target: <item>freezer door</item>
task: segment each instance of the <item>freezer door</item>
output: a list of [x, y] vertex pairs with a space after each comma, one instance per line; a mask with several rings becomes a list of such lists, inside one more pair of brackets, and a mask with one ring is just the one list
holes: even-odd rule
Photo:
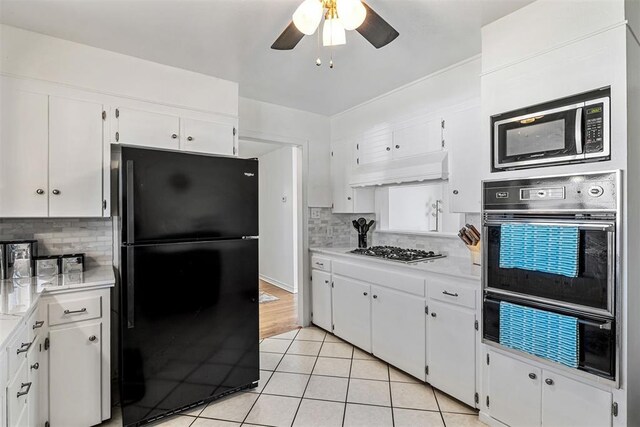
[[210, 242], [182, 243], [122, 247], [121, 330], [121, 393], [124, 425], [131, 425], [201, 401], [229, 390], [251, 384], [259, 379], [258, 274], [258, 241], [241, 239]]
[[127, 244], [176, 241], [206, 240], [258, 235], [258, 161], [250, 160], [183, 153], [140, 148], [123, 147], [121, 151], [120, 172], [120, 214], [122, 218], [122, 243]]

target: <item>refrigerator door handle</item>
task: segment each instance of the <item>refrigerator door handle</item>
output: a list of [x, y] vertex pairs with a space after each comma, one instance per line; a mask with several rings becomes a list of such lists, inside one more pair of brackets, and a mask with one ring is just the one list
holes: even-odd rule
[[134, 284], [134, 247], [127, 247], [127, 276], [126, 278], [127, 282], [126, 286], [127, 298], [127, 306], [126, 310], [127, 322], [127, 328], [134, 328], [135, 324]]
[[134, 243], [135, 235], [134, 231], [135, 221], [134, 198], [135, 185], [134, 184], [134, 164], [133, 160], [126, 160], [126, 213], [127, 217], [126, 230], [127, 243], [131, 244]]

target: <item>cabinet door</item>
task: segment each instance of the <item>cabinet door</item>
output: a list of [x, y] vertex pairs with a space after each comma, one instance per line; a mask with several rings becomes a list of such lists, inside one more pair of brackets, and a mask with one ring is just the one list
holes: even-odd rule
[[314, 324], [326, 330], [331, 331], [332, 320], [331, 305], [331, 277], [329, 273], [317, 270], [312, 270], [312, 319]]
[[7, 425], [10, 427], [29, 427], [27, 399], [32, 391], [32, 384], [29, 382], [27, 361], [25, 359], [20, 366], [20, 368], [16, 371], [15, 376], [11, 378], [7, 386], [6, 404], [7, 410]]
[[440, 118], [433, 118], [405, 126], [393, 131], [393, 159], [412, 157], [431, 152], [442, 151], [442, 127]]
[[49, 217], [101, 217], [103, 213], [103, 123], [102, 115], [103, 105], [95, 103], [55, 97], [50, 97], [49, 155], [49, 178], [50, 186]]
[[425, 302], [424, 298], [408, 295], [376, 286], [371, 286], [372, 300], [372, 352], [376, 356], [422, 380], [425, 380], [425, 343], [426, 335]]
[[435, 387], [460, 400], [471, 406], [475, 406], [475, 339], [475, 313], [470, 310], [439, 302], [430, 299], [429, 303], [427, 351], [427, 361], [429, 368], [428, 382]]
[[371, 291], [369, 285], [338, 276], [333, 276], [332, 300], [333, 304], [333, 319], [334, 333], [338, 336], [368, 352], [371, 352], [371, 328], [370, 295]]
[[331, 148], [331, 173], [332, 189], [333, 213], [353, 213], [353, 191], [348, 182], [350, 177], [351, 169], [351, 160], [353, 155], [352, 146], [352, 140], [338, 140], [333, 142]]
[[0, 217], [47, 217], [48, 211], [48, 95], [39, 94], [3, 88], [0, 103]]
[[102, 345], [101, 326], [99, 322], [50, 330], [49, 366], [50, 416], [50, 424], [54, 426], [79, 427], [95, 425], [101, 423], [101, 349]]
[[183, 118], [181, 120], [181, 127], [180, 148], [186, 151], [227, 155], [236, 155], [235, 138], [236, 131], [234, 125]]
[[391, 129], [374, 132], [364, 133], [362, 140], [358, 142], [356, 158], [356, 164], [360, 166], [382, 162], [386, 162], [392, 159], [393, 135]]
[[31, 389], [27, 397], [27, 401], [29, 425], [34, 426], [44, 426], [46, 421], [48, 421], [48, 414], [46, 402], [47, 394], [47, 389], [46, 385], [47, 375], [46, 363], [44, 355], [43, 343], [44, 339], [41, 333], [35, 340], [32, 345], [27, 356], [27, 365], [29, 381], [32, 383]]
[[118, 143], [168, 149], [179, 149], [179, 118], [170, 115], [138, 110], [125, 108], [118, 108], [117, 130], [119, 136]]
[[612, 425], [612, 416], [611, 412], [612, 398], [611, 393], [550, 372], [544, 371], [544, 382], [542, 386], [542, 426], [560, 426], [603, 427]]
[[490, 351], [489, 355], [490, 359], [488, 370], [488, 395], [490, 416], [512, 427], [537, 427], [541, 425], [541, 370], [512, 358]]
[[444, 134], [445, 146], [449, 153], [449, 185], [451, 208], [451, 212], [481, 212], [481, 184], [480, 173], [482, 169], [477, 160], [483, 158], [481, 154], [482, 146], [485, 142], [480, 138], [481, 132], [481, 112], [479, 106], [474, 106], [451, 114], [446, 116]]

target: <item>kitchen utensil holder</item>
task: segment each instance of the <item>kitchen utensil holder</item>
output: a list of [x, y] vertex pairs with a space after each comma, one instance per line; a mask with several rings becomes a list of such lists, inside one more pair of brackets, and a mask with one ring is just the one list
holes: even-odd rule
[[358, 248], [367, 248], [367, 234], [365, 233], [359, 233], [358, 236]]

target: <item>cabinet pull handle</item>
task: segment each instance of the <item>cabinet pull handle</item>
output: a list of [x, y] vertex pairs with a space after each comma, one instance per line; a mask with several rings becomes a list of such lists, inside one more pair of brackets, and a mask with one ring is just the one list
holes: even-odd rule
[[26, 383], [21, 383], [21, 385], [20, 390], [21, 390], [26, 387], [26, 391], [18, 391], [17, 394], [17, 398], [18, 398], [29, 393], [32, 383], [33, 382], [30, 382]]
[[432, 312], [431, 315], [434, 319], [435, 318], [437, 317], [437, 314], [434, 312]]
[[373, 297], [375, 299], [379, 298], [378, 297], [378, 296], [374, 294]]
[[324, 266], [324, 264], [320, 262], [316, 262], [316, 265], [319, 266]]
[[187, 139], [189, 141], [193, 141], [194, 138], [192, 136], [188, 136]]
[[460, 194], [459, 193], [459, 191], [457, 190], [453, 190], [453, 194], [456, 195]]
[[84, 313], [88, 310], [84, 307], [78, 310], [71, 310], [65, 309], [63, 313], [66, 315], [71, 314]]
[[366, 296], [368, 295], [368, 292], [363, 292], [363, 295]]
[[538, 376], [534, 373], [529, 373], [528, 375], [530, 379], [535, 380], [537, 377]]
[[178, 135], [174, 133], [174, 134], [171, 135], [172, 140], [173, 139], [177, 139], [178, 137]]
[[392, 149], [390, 147], [386, 147], [386, 151], [390, 151]]
[[550, 386], [554, 384], [554, 382], [551, 378], [547, 378], [546, 380], [545, 378], [545, 383]]
[[395, 148], [398, 149], [400, 148], [400, 145], [395, 145]]
[[451, 293], [445, 290], [445, 291], [441, 292], [445, 295], [451, 296], [453, 297], [457, 297], [459, 296], [458, 293]]
[[329, 282], [329, 280], [325, 280], [325, 283], [328, 284]]
[[60, 190], [56, 189], [55, 189], [51, 192], [55, 195], [59, 195], [61, 193]]
[[94, 335], [93, 335], [89, 337], [89, 341], [93, 342], [97, 340], [97, 337]]
[[45, 194], [44, 193], [44, 190], [40, 188], [39, 187], [36, 191], [36, 194], [41, 195]]
[[20, 354], [28, 351], [31, 346], [32, 343], [31, 342], [29, 343], [22, 343], [20, 347], [16, 350], [16, 354]]
[[348, 200], [352, 200], [351, 199], [350, 195], [349, 197], [347, 197]]
[[43, 321], [36, 321], [32, 327], [33, 330], [40, 328], [44, 325], [45, 322]]
[[40, 369], [39, 368], [39, 363], [37, 362], [33, 364], [33, 366], [32, 364], [30, 368], [36, 370]]

